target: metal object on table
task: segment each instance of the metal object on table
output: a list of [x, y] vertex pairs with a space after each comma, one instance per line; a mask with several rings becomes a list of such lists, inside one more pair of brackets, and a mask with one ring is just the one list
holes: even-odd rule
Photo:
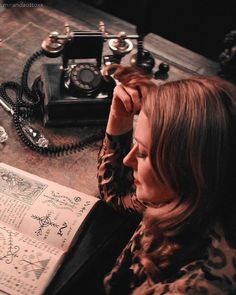
[[3, 126], [0, 126], [0, 143], [3, 143], [7, 141], [8, 137], [8, 135], [5, 130]]

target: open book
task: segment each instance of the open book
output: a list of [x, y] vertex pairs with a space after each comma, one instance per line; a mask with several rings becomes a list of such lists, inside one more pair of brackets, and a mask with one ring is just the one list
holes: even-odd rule
[[100, 199], [94, 197], [36, 176], [2, 163], [0, 163], [0, 290], [8, 294], [15, 295], [16, 294], [33, 295], [42, 294], [60, 266], [66, 253], [72, 245], [88, 215]]

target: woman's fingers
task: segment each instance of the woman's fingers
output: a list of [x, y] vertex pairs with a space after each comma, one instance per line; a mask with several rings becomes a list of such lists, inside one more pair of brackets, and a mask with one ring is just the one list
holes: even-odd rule
[[125, 88], [122, 84], [120, 87], [122, 88], [123, 94], [120, 98], [123, 103], [126, 110], [128, 114], [132, 114], [133, 110], [133, 103], [132, 96], [130, 92], [126, 86]]
[[136, 113], [140, 110], [141, 104], [141, 100], [139, 92], [135, 89], [130, 87], [126, 87], [122, 85], [119, 85], [115, 87], [114, 92], [114, 97], [115, 99], [119, 99], [122, 102], [125, 109], [128, 114], [132, 114]]
[[130, 95], [132, 101], [133, 107], [132, 113], [136, 114], [137, 113], [140, 111], [141, 105], [141, 98], [140, 93], [137, 89], [133, 88], [126, 87], [128, 88], [128, 92]]

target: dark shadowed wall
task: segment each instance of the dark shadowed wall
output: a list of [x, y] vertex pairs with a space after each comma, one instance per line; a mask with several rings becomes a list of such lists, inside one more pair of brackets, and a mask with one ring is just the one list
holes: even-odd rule
[[132, 23], [139, 25], [145, 33], [152, 32], [201, 54], [209, 58], [216, 60], [223, 47], [223, 41], [225, 34], [232, 30], [236, 30], [236, 0], [215, 1], [207, 0], [170, 1], [164, 0], [139, 0], [135, 1], [125, 0], [119, 0], [115, 1], [109, 0], [82, 0], [114, 15], [124, 19]]

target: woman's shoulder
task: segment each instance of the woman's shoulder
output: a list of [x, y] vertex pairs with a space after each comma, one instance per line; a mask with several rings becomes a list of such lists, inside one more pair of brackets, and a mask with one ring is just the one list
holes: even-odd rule
[[189, 295], [202, 294], [206, 295], [211, 294], [220, 295], [224, 294], [231, 295], [236, 294], [236, 250], [230, 247], [224, 237], [223, 231], [217, 228], [211, 233], [211, 241], [206, 258], [194, 261], [184, 266], [172, 277], [170, 279], [160, 283], [153, 283], [147, 280], [138, 288], [134, 291], [132, 295], [148, 294], [152, 295], [167, 294], [172, 294], [179, 295], [184, 294]]

